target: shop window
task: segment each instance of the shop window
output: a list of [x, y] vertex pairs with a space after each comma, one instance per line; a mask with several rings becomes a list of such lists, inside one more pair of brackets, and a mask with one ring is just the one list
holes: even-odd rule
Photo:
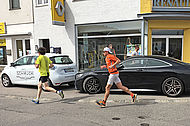
[[139, 54], [141, 54], [141, 31], [142, 21], [138, 20], [134, 21], [127, 21], [115, 22], [101, 23], [93, 24], [79, 25], [77, 26], [78, 34], [78, 59], [79, 71], [90, 69], [98, 67], [103, 64], [105, 64], [105, 58], [103, 55], [103, 48], [109, 45], [110, 44], [112, 44], [113, 49], [111, 51], [116, 54], [116, 55], [121, 61], [126, 59], [127, 57], [132, 55], [132, 53], [135, 49], [135, 46], [138, 45], [140, 49], [139, 50]]
[[20, 9], [20, 0], [9, 0], [10, 10], [16, 9]]
[[7, 60], [6, 47], [6, 39], [0, 39], [0, 65], [7, 65]]
[[[78, 42], [78, 53], [79, 59], [78, 57], [79, 63], [79, 70], [84, 70], [98, 67], [101, 65], [105, 64], [105, 58], [103, 54], [103, 48], [109, 45], [110, 44], [112, 44], [113, 48], [115, 51], [116, 56], [122, 61], [128, 56], [131, 56], [132, 50], [135, 50], [132, 48], [135, 48], [135, 45], [139, 45], [140, 46], [141, 41], [140, 36], [138, 37], [121, 37], [111, 38], [87, 38], [79, 39]], [[114, 53], [113, 49], [112, 52], [113, 53]]]
[[183, 40], [184, 30], [163, 30], [153, 29], [152, 32], [152, 55], [160, 55], [172, 57], [180, 60], [182, 59], [182, 46]]
[[153, 38], [152, 41], [152, 54], [155, 55], [161, 55], [165, 56], [166, 54], [166, 39], [164, 38]]
[[6, 50], [6, 46], [0, 46], [0, 65], [7, 65], [7, 61]]

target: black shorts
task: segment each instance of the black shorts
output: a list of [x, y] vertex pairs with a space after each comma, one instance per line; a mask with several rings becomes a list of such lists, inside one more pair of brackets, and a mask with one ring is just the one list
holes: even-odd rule
[[41, 81], [43, 83], [47, 82], [49, 78], [49, 73], [47, 73], [47, 76], [40, 76], [39, 83]]

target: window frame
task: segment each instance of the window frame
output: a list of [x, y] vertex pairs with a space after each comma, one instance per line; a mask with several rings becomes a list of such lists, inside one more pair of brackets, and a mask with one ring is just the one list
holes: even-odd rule
[[13, 0], [9, 0], [9, 10], [14, 10], [21, 9], [20, 2], [20, 0], [18, 0], [18, 7], [14, 7], [13, 9]]
[[[42, 0], [42, 3], [40, 4], [38, 3], [38, 0], [36, 0], [36, 6], [45, 6], [49, 4], [49, 0], [47, 0], [47, 1], [46, 0]], [[46, 2], [45, 2], [46, 1]]]

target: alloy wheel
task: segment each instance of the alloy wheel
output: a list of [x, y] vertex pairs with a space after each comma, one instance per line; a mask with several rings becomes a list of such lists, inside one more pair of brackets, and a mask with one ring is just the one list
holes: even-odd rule
[[183, 84], [179, 79], [174, 77], [171, 77], [167, 79], [163, 82], [162, 89], [163, 93], [167, 95], [168, 96], [174, 96], [172, 97], [178, 96], [183, 93], [184, 88]]
[[98, 93], [101, 91], [101, 87], [100, 83], [98, 79], [93, 77], [89, 77], [85, 79], [83, 85], [83, 89], [84, 87], [85, 92], [87, 92], [91, 94]]
[[2, 78], [2, 83], [4, 87], [8, 87], [12, 85], [10, 80], [8, 76], [7, 75], [3, 75]]

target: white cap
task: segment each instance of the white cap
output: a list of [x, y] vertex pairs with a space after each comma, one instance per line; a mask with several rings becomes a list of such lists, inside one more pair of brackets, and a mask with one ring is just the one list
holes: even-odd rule
[[110, 48], [106, 47], [102, 50], [105, 51], [109, 51], [107, 52], [112, 53], [110, 50]]

